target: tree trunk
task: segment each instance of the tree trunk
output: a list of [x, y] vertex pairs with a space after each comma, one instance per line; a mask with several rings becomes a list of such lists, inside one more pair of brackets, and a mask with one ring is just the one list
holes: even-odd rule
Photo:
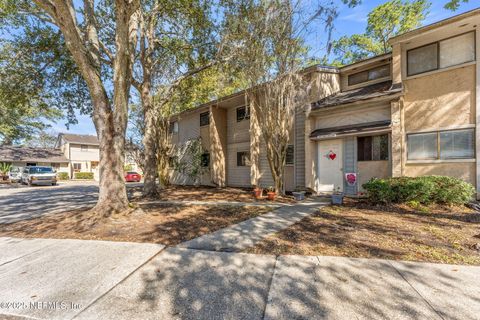
[[99, 168], [100, 172], [99, 195], [98, 201], [93, 211], [103, 214], [105, 216], [126, 210], [128, 207], [128, 201], [124, 177], [124, 155], [125, 141], [115, 133], [113, 125], [108, 125], [100, 130], [100, 159]]
[[154, 197], [158, 195], [157, 184], [156, 186], [157, 164], [157, 144], [155, 130], [155, 112], [154, 114], [152, 99], [149, 88], [143, 87], [141, 96], [144, 113], [145, 129], [143, 140], [145, 161], [144, 180], [144, 185], [143, 196]]

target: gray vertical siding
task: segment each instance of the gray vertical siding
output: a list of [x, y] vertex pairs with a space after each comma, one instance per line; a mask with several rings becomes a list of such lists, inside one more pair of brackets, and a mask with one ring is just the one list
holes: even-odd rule
[[305, 187], [305, 124], [305, 112], [303, 107], [299, 107], [296, 111], [295, 118], [295, 127], [294, 125], [295, 135], [294, 134], [295, 144], [294, 149], [295, 157], [294, 161], [295, 167], [295, 187]]
[[[353, 172], [357, 172], [357, 159], [356, 161], [357, 148], [356, 137], [345, 137], [344, 140], [344, 173]], [[346, 194], [353, 195], [357, 194], [357, 185], [353, 186], [349, 186], [344, 177], [344, 190]]]

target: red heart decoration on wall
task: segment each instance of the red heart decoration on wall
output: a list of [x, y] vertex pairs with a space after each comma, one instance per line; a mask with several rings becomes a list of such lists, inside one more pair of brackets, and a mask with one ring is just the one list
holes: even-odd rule
[[328, 157], [332, 160], [335, 160], [336, 156], [336, 154], [331, 151], [328, 156], [330, 156]]

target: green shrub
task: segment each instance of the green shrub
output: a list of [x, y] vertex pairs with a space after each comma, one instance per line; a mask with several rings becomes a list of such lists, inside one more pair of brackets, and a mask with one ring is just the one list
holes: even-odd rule
[[451, 177], [441, 176], [426, 176], [422, 177], [405, 177], [382, 179], [373, 178], [362, 186], [367, 191], [367, 195], [370, 202], [376, 204], [404, 203], [411, 202], [422, 204], [429, 204], [433, 203], [444, 204], [463, 204], [469, 202], [475, 193], [475, 188], [470, 184], [460, 179]]
[[94, 173], [92, 172], [76, 172], [74, 175], [75, 179], [85, 179], [90, 180], [94, 179]]
[[57, 178], [60, 180], [69, 180], [69, 174], [66, 172], [58, 172], [57, 174]]

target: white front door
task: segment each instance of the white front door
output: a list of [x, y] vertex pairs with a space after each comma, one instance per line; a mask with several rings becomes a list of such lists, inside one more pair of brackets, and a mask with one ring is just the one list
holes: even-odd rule
[[334, 140], [327, 140], [318, 142], [318, 171], [317, 192], [330, 192], [338, 190], [343, 191], [343, 140], [339, 139]]

